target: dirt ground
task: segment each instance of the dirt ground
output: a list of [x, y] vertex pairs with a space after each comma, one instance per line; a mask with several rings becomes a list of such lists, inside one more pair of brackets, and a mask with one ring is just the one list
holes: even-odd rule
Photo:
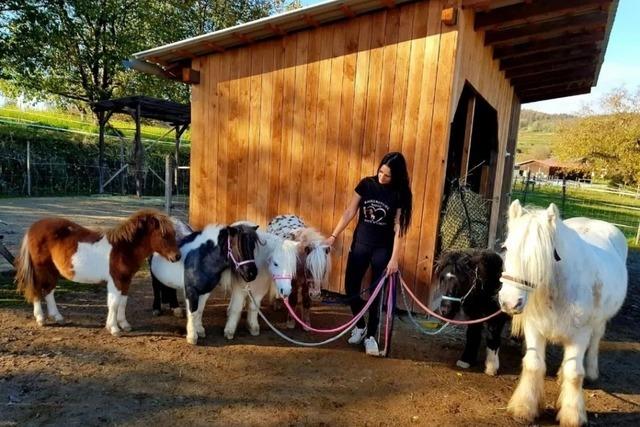
[[[133, 287], [127, 316], [135, 330], [118, 339], [110, 335], [103, 328], [106, 318], [106, 289], [96, 286], [58, 295], [58, 305], [68, 324], [60, 326], [37, 327], [29, 307], [23, 303], [0, 305], [0, 426], [25, 425], [236, 425], [501, 426], [518, 425], [507, 416], [505, 408], [518, 377], [521, 354], [520, 345], [508, 340], [501, 350], [501, 368], [498, 377], [485, 376], [480, 366], [464, 372], [454, 366], [463, 345], [463, 331], [451, 328], [438, 337], [423, 337], [405, 320], [396, 320], [391, 358], [368, 358], [361, 349], [349, 346], [344, 339], [318, 349], [291, 347], [263, 325], [260, 337], [251, 337], [241, 323], [236, 339], [227, 343], [222, 335], [226, 304], [222, 293], [209, 301], [203, 320], [208, 336], [195, 348], [186, 342], [184, 320], [168, 315], [153, 317], [151, 313], [152, 292], [147, 272], [140, 272]], [[601, 349], [601, 379], [584, 387], [591, 426], [640, 426], [640, 253], [632, 252], [629, 265], [631, 281], [629, 295], [621, 313], [612, 321]], [[142, 205], [160, 207], [160, 200], [119, 198], [39, 198], [31, 199], [0, 199], [0, 233], [13, 253], [27, 226], [40, 216], [56, 213], [88, 225], [109, 225]], [[559, 391], [554, 376], [561, 358], [557, 347], [548, 350], [548, 374], [545, 383], [546, 410], [539, 420], [540, 425], [554, 425], [553, 405]], [[312, 320], [319, 326], [337, 325], [349, 318], [344, 306], [320, 305], [313, 309]], [[266, 310], [267, 316], [283, 328], [285, 313]], [[290, 334], [301, 340], [319, 340], [318, 336], [296, 330]], [[7, 283], [7, 262], [0, 265]]]

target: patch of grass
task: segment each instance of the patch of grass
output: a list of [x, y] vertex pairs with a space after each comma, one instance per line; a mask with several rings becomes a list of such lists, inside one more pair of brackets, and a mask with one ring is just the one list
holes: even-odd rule
[[[0, 273], [0, 308], [6, 308], [25, 307], [29, 305], [22, 296], [16, 292], [16, 287], [13, 274], [7, 273]], [[64, 279], [59, 279], [55, 290], [56, 296], [75, 293], [88, 292], [98, 292], [103, 286], [98, 284], [94, 285], [90, 284], [84, 284], [72, 282]]]
[[562, 186], [537, 186], [534, 192], [529, 190], [525, 196], [519, 183], [512, 191], [512, 200], [518, 199], [528, 205], [545, 208], [551, 203], [555, 203], [561, 211], [562, 218], [585, 217], [603, 220], [618, 226], [625, 235], [630, 245], [635, 245], [635, 239], [640, 221], [640, 200], [631, 196], [603, 192], [599, 192], [586, 189], [568, 187], [565, 200], [563, 206], [562, 199]]
[[536, 152], [543, 151], [543, 147], [547, 147], [551, 153], [553, 145], [558, 139], [557, 133], [553, 132], [536, 132], [521, 130], [518, 135], [516, 161], [517, 162], [528, 160], [536, 157]]
[[[67, 112], [53, 111], [24, 111], [14, 107], [0, 107], [0, 120], [25, 125], [34, 125], [45, 126], [59, 129], [80, 132], [85, 132], [98, 135], [99, 129], [92, 115], [86, 115], [72, 114]], [[174, 132], [166, 132], [171, 128], [164, 126], [143, 123], [141, 127], [141, 135], [143, 139], [158, 140], [174, 143]], [[113, 118], [108, 122], [114, 127], [124, 134], [125, 138], [129, 139], [133, 138], [135, 131], [135, 123], [131, 120]], [[182, 142], [188, 145], [190, 140], [190, 131], [188, 130], [182, 135]], [[109, 128], [106, 133], [110, 133]]]

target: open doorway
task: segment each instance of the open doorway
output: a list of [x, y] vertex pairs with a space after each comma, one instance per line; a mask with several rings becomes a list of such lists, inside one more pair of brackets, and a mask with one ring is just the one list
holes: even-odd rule
[[451, 127], [445, 179], [444, 204], [445, 209], [441, 216], [439, 250], [455, 249], [471, 247], [487, 247], [491, 207], [497, 168], [498, 150], [498, 123], [496, 110], [467, 83], [464, 88], [456, 109]]

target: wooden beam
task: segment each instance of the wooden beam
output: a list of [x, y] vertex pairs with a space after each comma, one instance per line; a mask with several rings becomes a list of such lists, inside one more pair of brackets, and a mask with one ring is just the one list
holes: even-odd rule
[[546, 38], [560, 34], [573, 29], [584, 29], [600, 27], [606, 24], [608, 16], [606, 12], [596, 12], [588, 14], [536, 24], [526, 25], [504, 30], [494, 30], [486, 31], [485, 36], [485, 45], [508, 44], [538, 37], [544, 37]]
[[462, 0], [461, 8], [466, 9], [472, 9], [476, 11], [483, 10], [489, 10], [491, 5], [491, 0]]
[[194, 59], [198, 56], [193, 53], [184, 49], [178, 49], [173, 51], [183, 56], [188, 57], [192, 59]]
[[516, 90], [528, 87], [572, 81], [583, 80], [594, 80], [595, 72], [595, 67], [582, 70], [571, 72], [567, 72], [566, 70], [560, 71], [554, 71], [533, 76], [527, 76], [519, 78], [515, 78], [511, 80], [511, 84]]
[[191, 68], [185, 67], [186, 68], [182, 68], [182, 70], [181, 74], [182, 78], [181, 81], [188, 84], [196, 84], [200, 83], [200, 72]]
[[596, 10], [602, 7], [609, 6], [612, 0], [539, 0], [528, 4], [516, 4], [487, 11], [476, 13], [474, 25], [476, 30], [486, 30], [525, 24], [569, 14], [577, 15], [590, 10]]
[[320, 23], [313, 17], [307, 14], [302, 15], [302, 16], [306, 23], [316, 28], [320, 26]]
[[396, 6], [396, 4], [394, 0], [380, 0], [380, 1], [384, 6], [388, 8], [392, 8]]
[[463, 149], [461, 155], [460, 177], [462, 185], [466, 184], [471, 147], [471, 143], [473, 136], [473, 130], [475, 113], [476, 99], [475, 94], [472, 94], [467, 103], [466, 119], [465, 124], [465, 129], [463, 143]]
[[266, 25], [266, 27], [267, 29], [278, 35], [283, 36], [287, 35], [288, 33], [278, 26], [271, 23], [270, 23]]
[[216, 43], [209, 41], [208, 41], [204, 43], [206, 44], [205, 45], [212, 49], [214, 51], [219, 52], [223, 52], [225, 51], [224, 47], [223, 47]]
[[234, 32], [232, 33], [234, 37], [243, 42], [248, 44], [253, 42], [253, 39], [245, 34], [240, 33], [236, 32]]
[[344, 4], [345, 5], [341, 5], [340, 8], [346, 16], [350, 18], [354, 18], [356, 15], [353, 11], [348, 5]]
[[567, 50], [550, 53], [539, 53], [521, 57], [507, 59], [500, 61], [500, 70], [511, 70], [541, 64], [584, 59], [595, 58], [599, 57], [600, 53], [600, 49], [593, 49], [592, 51], [580, 49], [567, 49]]
[[552, 84], [544, 84], [539, 86], [533, 87], [528, 87], [517, 90], [517, 93], [523, 96], [532, 93], [539, 93], [545, 91], [563, 91], [591, 87], [591, 81], [583, 81], [577, 80], [575, 81], [568, 81]]
[[533, 93], [525, 95], [527, 96], [519, 97], [522, 103], [526, 103], [559, 98], [578, 95], [590, 93], [591, 88], [584, 88], [576, 89], [572, 89], [564, 91], [559, 91], [551, 92], [547, 90], [544, 90], [538, 93]]
[[446, 7], [448, 8], [444, 8], [441, 12], [441, 21], [444, 25], [451, 26], [456, 25], [457, 21], [457, 8], [453, 7]]
[[551, 72], [565, 70], [579, 70], [593, 67], [599, 59], [594, 58], [589, 60], [582, 60], [562, 62], [547, 64], [540, 64], [529, 67], [522, 68], [506, 71], [506, 78], [509, 79], [548, 73]]
[[564, 33], [556, 37], [545, 39], [533, 40], [513, 45], [495, 46], [493, 54], [494, 59], [501, 59], [517, 57], [535, 53], [550, 52], [557, 50], [564, 49], [568, 47], [594, 45], [599, 46], [604, 38], [604, 28], [598, 28], [595, 32], [587, 33]]
[[152, 56], [147, 59], [152, 62], [163, 66], [167, 66], [168, 64], [167, 62], [163, 60], [156, 56]]

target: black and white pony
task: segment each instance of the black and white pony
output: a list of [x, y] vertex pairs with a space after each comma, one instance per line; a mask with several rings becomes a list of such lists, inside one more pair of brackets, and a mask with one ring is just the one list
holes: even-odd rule
[[[244, 306], [247, 305], [247, 323], [250, 334], [256, 337], [261, 332], [258, 320], [258, 310], [264, 296], [271, 293], [280, 298], [285, 298], [289, 296], [292, 290], [292, 281], [295, 276], [300, 243], [258, 230], [258, 234], [261, 244], [256, 252], [255, 262], [258, 269], [258, 274], [255, 280], [248, 285], [235, 275], [227, 271], [223, 274], [221, 283], [224, 289], [231, 292], [230, 302], [227, 311], [227, 320], [224, 330], [224, 336], [230, 340], [234, 338], [238, 323]], [[247, 290], [250, 290], [257, 306], [250, 301]]]
[[[444, 317], [453, 318], [462, 310], [468, 319], [479, 319], [490, 315], [499, 311], [498, 295], [503, 264], [502, 258], [495, 252], [483, 249], [467, 249], [446, 251], [440, 256], [437, 263], [436, 272], [443, 295], [440, 305], [440, 312]], [[457, 366], [466, 369], [476, 364], [483, 331], [485, 323], [488, 331], [485, 365], [485, 373], [489, 375], [496, 375], [499, 368], [499, 349], [501, 342], [501, 335], [508, 318], [506, 314], [502, 313], [484, 322], [467, 326], [465, 348], [460, 358], [457, 362]]]
[[202, 322], [202, 316], [206, 302], [211, 292], [220, 282], [222, 273], [231, 268], [245, 283], [255, 279], [258, 273], [254, 257], [259, 242], [257, 226], [240, 223], [236, 223], [228, 226], [218, 225], [208, 225], [201, 231], [194, 232], [184, 238], [180, 243], [181, 261], [172, 263], [157, 253], [153, 254], [150, 261], [150, 268], [155, 280], [168, 287], [184, 290], [187, 312], [187, 342], [196, 345], [198, 337], [205, 337], [205, 331]]

